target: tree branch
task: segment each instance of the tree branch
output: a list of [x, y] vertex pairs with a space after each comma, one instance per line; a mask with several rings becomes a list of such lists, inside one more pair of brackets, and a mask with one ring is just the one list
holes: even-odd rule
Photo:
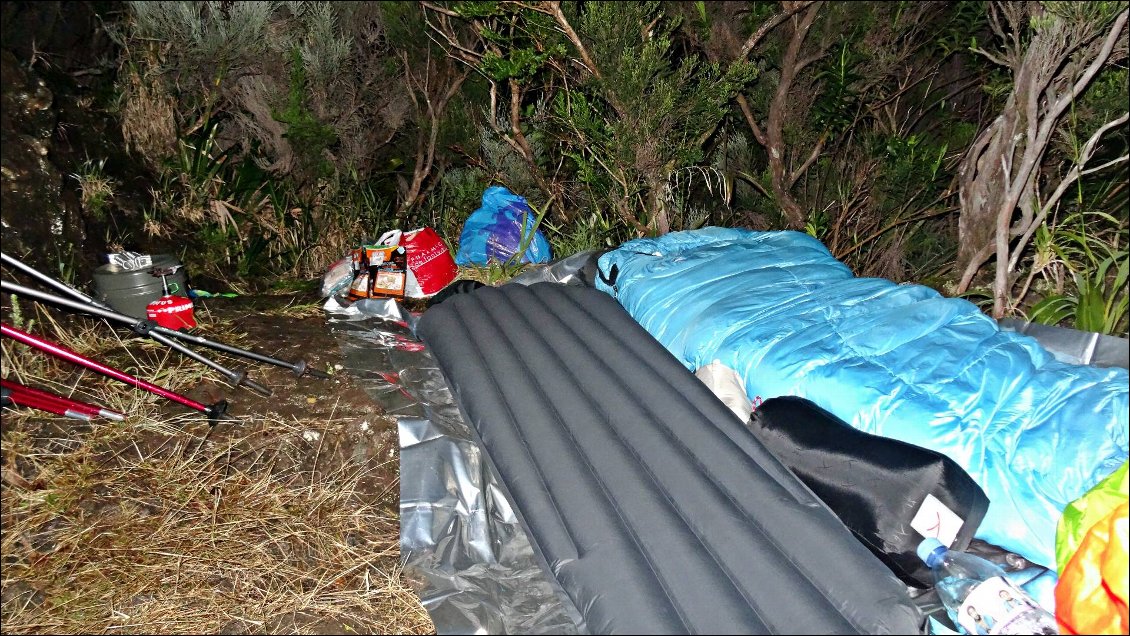
[[791, 174], [787, 180], [787, 187], [791, 189], [796, 182], [809, 168], [817, 159], [821, 154], [828, 136], [826, 131], [820, 138], [814, 146], [808, 158]]
[[[432, 23], [425, 10], [423, 14], [423, 19], [428, 28], [427, 36], [434, 43], [447, 52], [448, 56], [476, 69], [481, 58], [480, 54], [466, 47], [459, 42], [455, 34]], [[435, 38], [431, 31], [440, 35], [446, 41], [446, 45]], [[422, 6], [431, 8], [430, 3], [421, 2]], [[440, 14], [444, 16], [451, 14], [445, 10]], [[446, 25], [446, 19], [441, 17], [441, 21]]]
[[773, 98], [771, 102], [765, 133], [774, 193], [787, 217], [790, 226], [796, 229], [803, 225], [805, 213], [789, 192], [787, 182], [788, 178], [784, 164], [785, 144], [783, 132], [785, 110], [789, 92], [798, 71], [797, 62], [804, 42], [811, 27], [817, 16], [821, 2], [814, 2], [808, 6], [793, 33], [781, 62], [781, 75]]
[[459, 13], [424, 0], [420, 0], [420, 4], [425, 7], [439, 13], [452, 17], [462, 17]]
[[1044, 221], [1050, 212], [1058, 203], [1072, 183], [1083, 175], [1098, 171], [1130, 159], [1130, 155], [1124, 155], [1094, 168], [1084, 171], [1082, 168], [1091, 157], [1096, 149], [1101, 138], [1107, 131], [1130, 121], [1130, 111], [1102, 126], [1088, 139], [1080, 153], [1079, 159], [1067, 173], [1048, 199], [1042, 206], [1038, 214], [1028, 226], [1022, 229], [1023, 233], [1009, 262], [1009, 270], [1014, 271], [1018, 263], [1024, 247], [1031, 238], [1035, 231]]
[[600, 81], [604, 79], [598, 67], [585, 46], [574, 29], [565, 16], [560, 6], [560, 2], [554, 1], [546, 3], [551, 13], [562, 30], [577, 50], [587, 70]]
[[1122, 156], [1100, 165], [1094, 168], [1082, 171], [1081, 176], [1090, 174], [1101, 171], [1107, 168], [1130, 160], [1130, 155], [1122, 155]]
[[762, 38], [771, 30], [802, 10], [808, 7], [813, 2], [810, 1], [806, 2], [801, 2], [764, 22], [754, 33], [749, 36], [741, 48], [738, 58], [740, 60], [745, 60], [749, 54], [757, 45]]
[[1072, 89], [1072, 98], [1080, 94], [1107, 61], [1118, 42], [1122, 30], [1130, 16], [1130, 10], [1124, 10], [1117, 17], [1106, 40], [1095, 59], [1075, 84]]
[[737, 100], [740, 108], [757, 141], [763, 146], [768, 146], [768, 141], [765, 134], [757, 123], [747, 100], [744, 95], [739, 92], [737, 95]]
[[1101, 48], [1087, 68], [1067, 93], [1061, 95], [1049, 112], [1042, 125], [1036, 142], [1044, 146], [1049, 139], [1059, 118], [1076, 99], [1108, 60], [1130, 15], [1130, 10], [1124, 10], [1116, 18], [1108, 35]]
[[[599, 81], [604, 84], [603, 77], [598, 67], [578, 35], [564, 14], [558, 1], [545, 3], [555, 20], [567, 37], [577, 50], [586, 69]], [[630, 114], [619, 99], [615, 92], [606, 86], [605, 94], [609, 102], [621, 118], [627, 118]]]

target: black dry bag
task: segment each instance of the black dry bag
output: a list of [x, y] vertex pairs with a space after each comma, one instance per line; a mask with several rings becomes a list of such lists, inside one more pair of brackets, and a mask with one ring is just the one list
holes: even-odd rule
[[852, 532], [906, 584], [922, 588], [933, 586], [931, 573], [915, 552], [924, 535], [937, 536], [944, 542], [952, 535], [951, 549], [965, 550], [988, 508], [988, 497], [961, 466], [945, 455], [901, 441], [859, 431], [807, 399], [780, 396], [761, 403], [751, 420], [752, 432], [830, 508]]

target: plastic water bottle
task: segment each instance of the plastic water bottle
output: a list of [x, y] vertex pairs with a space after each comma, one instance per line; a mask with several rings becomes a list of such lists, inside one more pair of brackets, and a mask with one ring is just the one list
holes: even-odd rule
[[919, 545], [918, 555], [933, 572], [937, 590], [951, 620], [966, 634], [987, 636], [1029, 634], [1058, 634], [1055, 618], [1020, 589], [1006, 579], [1004, 571], [994, 563], [960, 551], [952, 551], [935, 538], [928, 538]]

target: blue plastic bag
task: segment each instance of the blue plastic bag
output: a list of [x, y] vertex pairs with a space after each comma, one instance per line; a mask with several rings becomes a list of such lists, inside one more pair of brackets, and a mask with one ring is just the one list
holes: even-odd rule
[[550, 245], [540, 230], [535, 230], [537, 215], [530, 207], [525, 199], [500, 186], [491, 186], [484, 191], [481, 207], [474, 211], [466, 221], [460, 237], [459, 248], [455, 258], [456, 264], [460, 266], [473, 265], [487, 265], [491, 261], [506, 262], [519, 250], [524, 230], [527, 235], [532, 231], [534, 235], [520, 261], [524, 263], [546, 263], [552, 258]]

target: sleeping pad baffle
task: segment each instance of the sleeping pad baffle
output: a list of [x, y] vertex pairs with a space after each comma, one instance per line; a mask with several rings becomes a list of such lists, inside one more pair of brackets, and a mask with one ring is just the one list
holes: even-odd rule
[[592, 289], [541, 283], [530, 286], [510, 285], [457, 295], [425, 312], [416, 331], [432, 351], [462, 411], [499, 476], [543, 564], [593, 633], [919, 633], [921, 617], [904, 587], [797, 478], [792, 475], [713, 394], [607, 295]]

